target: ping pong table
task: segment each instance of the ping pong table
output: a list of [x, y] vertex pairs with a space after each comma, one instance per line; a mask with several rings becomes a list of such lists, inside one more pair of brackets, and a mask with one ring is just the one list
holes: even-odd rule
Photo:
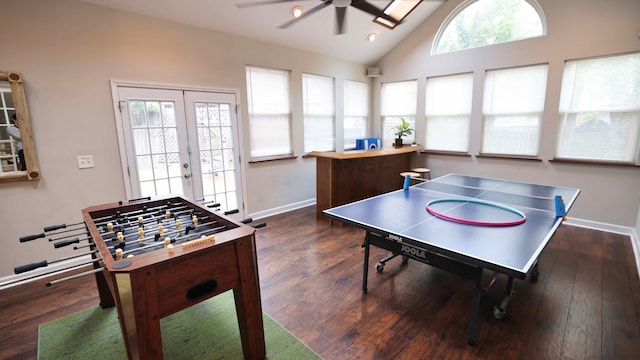
[[[538, 258], [562, 222], [563, 217], [577, 199], [580, 189], [543, 185], [455, 174], [450, 174], [429, 181], [425, 181], [406, 188], [325, 210], [323, 214], [330, 219], [366, 230], [364, 245], [364, 265], [362, 289], [366, 294], [370, 246], [375, 246], [389, 251], [393, 255], [376, 264], [376, 270], [382, 272], [386, 261], [400, 255], [405, 262], [411, 259], [448, 271], [475, 282], [468, 336], [468, 343], [474, 346], [480, 299], [483, 291], [482, 280], [484, 270], [508, 276], [506, 294], [500, 305], [494, 307], [494, 316], [499, 319], [503, 316], [513, 293], [513, 279], [523, 280], [529, 275], [535, 279], [538, 275], [537, 264]], [[425, 208], [431, 203], [430, 207], [439, 213], [452, 217], [454, 221], [435, 216]], [[519, 225], [497, 226], [502, 222], [515, 222], [517, 218], [526, 220]], [[489, 225], [479, 225], [459, 222], [454, 219], [478, 221]], [[558, 205], [558, 199], [562, 199], [562, 205]]]

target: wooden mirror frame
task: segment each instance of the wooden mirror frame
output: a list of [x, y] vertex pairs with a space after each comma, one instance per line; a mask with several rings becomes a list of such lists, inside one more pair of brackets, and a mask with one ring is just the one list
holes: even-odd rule
[[17, 171], [0, 173], [0, 182], [27, 180], [36, 180], [40, 178], [40, 171], [36, 152], [35, 143], [33, 139], [32, 132], [27, 104], [24, 90], [22, 77], [20, 73], [0, 71], [0, 81], [8, 81], [10, 86], [15, 108], [15, 112], [20, 125], [19, 127], [26, 165], [26, 171]]

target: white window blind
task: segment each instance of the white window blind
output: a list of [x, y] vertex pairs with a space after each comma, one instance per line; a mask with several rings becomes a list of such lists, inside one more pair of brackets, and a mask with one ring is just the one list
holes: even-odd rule
[[560, 123], [556, 156], [558, 158], [634, 163], [638, 164], [640, 122], [640, 53], [634, 53], [600, 58], [569, 61], [565, 64], [559, 109]]
[[[415, 118], [417, 107], [417, 80], [387, 83], [382, 83], [381, 100], [381, 111], [383, 131], [383, 146], [390, 146], [394, 141], [395, 136], [393, 127], [401, 123], [401, 117], [411, 124], [411, 128], [415, 130]], [[415, 131], [412, 135], [403, 137], [405, 143], [412, 143], [415, 138]]]
[[482, 154], [495, 154], [529, 156], [537, 156], [539, 147], [540, 127], [545, 98], [548, 64], [524, 67], [487, 71], [485, 80], [483, 104], [483, 129]]
[[334, 99], [334, 79], [330, 77], [307, 74], [302, 74], [303, 88], [304, 135], [304, 152], [319, 151], [330, 151], [335, 150], [335, 135], [334, 126], [335, 122]]
[[369, 85], [366, 83], [346, 80], [344, 84], [344, 113], [343, 117], [344, 135], [344, 149], [354, 149], [356, 145], [356, 139], [366, 137], [367, 132], [367, 124], [369, 113]]
[[428, 78], [426, 86], [426, 99], [425, 108], [426, 126], [425, 149], [445, 151], [468, 152], [469, 140], [470, 117], [472, 98], [473, 73], [458, 75]]
[[251, 67], [246, 67], [246, 73], [248, 104], [251, 158], [256, 159], [265, 157], [284, 156], [292, 155], [290, 93], [289, 86], [290, 71]]

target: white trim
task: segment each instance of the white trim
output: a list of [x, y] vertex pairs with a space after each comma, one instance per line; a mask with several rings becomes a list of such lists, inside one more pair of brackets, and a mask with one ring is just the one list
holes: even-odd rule
[[242, 117], [242, 107], [240, 90], [236, 89], [209, 87], [156, 83], [146, 83], [118, 80], [110, 80], [112, 98], [114, 113], [114, 117], [117, 133], [119, 150], [126, 198], [130, 199], [134, 197], [132, 192], [129, 171], [126, 165], [128, 162], [124, 140], [124, 130], [122, 126], [122, 120], [119, 108], [119, 102], [118, 87], [133, 87], [153, 89], [175, 90], [182, 91], [209, 92], [235, 95], [236, 117], [238, 128], [238, 152], [240, 159], [240, 165], [241, 191], [242, 195], [240, 207], [242, 207], [241, 211], [245, 211], [245, 205], [247, 202], [247, 186], [245, 178], [248, 170], [248, 161], [249, 157], [246, 157], [243, 137], [239, 135], [244, 133]]
[[298, 202], [275, 208], [265, 210], [250, 214], [248, 215], [253, 219], [258, 220], [264, 218], [284, 213], [295, 210], [314, 205], [316, 204], [316, 199], [312, 198], [304, 201]]
[[568, 218], [565, 224], [567, 225], [581, 227], [601, 231], [629, 236], [632, 245], [636, 267], [639, 276], [638, 280], [640, 280], [640, 238], [635, 228], [587, 220], [572, 218]]

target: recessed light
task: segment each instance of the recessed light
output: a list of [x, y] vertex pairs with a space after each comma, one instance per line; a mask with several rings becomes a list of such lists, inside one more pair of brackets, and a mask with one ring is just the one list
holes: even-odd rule
[[293, 17], [297, 18], [301, 16], [303, 12], [303, 10], [301, 6], [293, 6], [295, 7], [291, 8], [290, 12]]
[[371, 33], [367, 35], [367, 38], [369, 42], [374, 42], [376, 38], [377, 33]]

